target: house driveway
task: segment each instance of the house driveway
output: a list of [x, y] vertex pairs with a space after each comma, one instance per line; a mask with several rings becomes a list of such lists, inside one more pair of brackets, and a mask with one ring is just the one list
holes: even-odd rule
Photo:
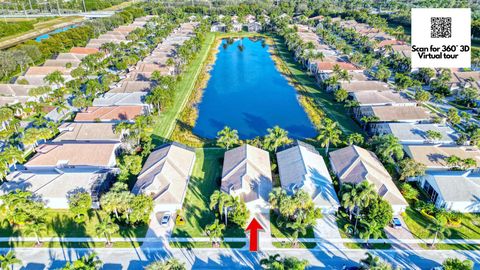
[[163, 216], [166, 212], [159, 212], [153, 213], [150, 217], [150, 221], [148, 230], [145, 237], [148, 238], [161, 238], [163, 243], [159, 242], [144, 242], [142, 247], [158, 247], [159, 245], [163, 245], [167, 244], [168, 240], [167, 239], [171, 234], [173, 230], [176, 215], [172, 215], [168, 224], [169, 225], [161, 225], [160, 223]]
[[317, 220], [317, 224], [314, 228], [314, 232], [315, 238], [323, 240], [317, 245], [321, 248], [344, 248], [344, 245], [341, 243], [334, 243], [329, 241], [334, 240], [342, 238], [340, 234], [336, 220], [335, 214], [325, 214], [322, 218]]
[[[394, 216], [397, 217], [401, 220], [402, 227], [400, 228], [394, 228], [390, 225], [385, 228], [385, 232], [386, 234], [388, 239], [393, 239], [391, 240], [400, 239], [416, 239], [410, 231], [406, 225], [406, 224], [401, 216]], [[392, 244], [392, 248], [397, 249], [401, 249], [405, 250], [406, 249], [417, 250], [422, 249], [418, 244], [412, 243], [394, 243], [396, 244]]]

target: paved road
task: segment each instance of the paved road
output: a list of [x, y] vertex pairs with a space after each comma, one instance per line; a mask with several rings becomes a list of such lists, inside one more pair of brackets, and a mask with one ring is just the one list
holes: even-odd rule
[[[307, 259], [310, 263], [313, 269], [341, 269], [343, 265], [350, 266], [356, 265], [359, 260], [364, 257], [365, 250], [343, 250], [339, 249], [321, 250], [277, 250], [252, 253], [242, 250], [227, 250], [197, 249], [193, 251], [182, 249], [174, 249], [170, 250], [149, 248], [151, 249], [95, 249], [104, 264], [104, 269], [141, 269], [150, 262], [170, 256], [174, 256], [187, 263], [189, 269], [258, 269], [260, 259], [268, 254], [280, 253], [281, 255], [294, 256], [298, 258]], [[480, 269], [480, 251], [371, 251], [376, 254], [396, 265], [405, 269], [429, 269], [440, 264], [446, 257], [457, 257], [463, 259], [467, 258], [475, 262], [475, 269]], [[41, 249], [23, 248], [16, 250], [18, 257], [23, 261], [25, 269], [56, 269], [63, 266], [67, 262], [90, 251], [85, 249]]]

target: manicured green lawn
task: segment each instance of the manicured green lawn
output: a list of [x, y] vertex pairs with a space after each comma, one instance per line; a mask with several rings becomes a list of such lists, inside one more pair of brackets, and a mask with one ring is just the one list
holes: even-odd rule
[[178, 82], [175, 89], [176, 93], [172, 107], [168, 110], [161, 113], [155, 124], [153, 134], [153, 141], [155, 145], [159, 145], [170, 137], [178, 120], [179, 115], [185, 106], [193, 89], [194, 89], [195, 83], [202, 69], [202, 66], [206, 59], [215, 38], [215, 33], [208, 33], [202, 46], [201, 50], [193, 61], [187, 66], [186, 70], [182, 73], [180, 82]]
[[[346, 239], [351, 238], [347, 232], [345, 230], [345, 225], [349, 223], [348, 219], [341, 217], [337, 217], [336, 221], [338, 226], [341, 237]], [[391, 248], [391, 244], [372, 243], [374, 244], [370, 244], [371, 248], [374, 249], [389, 249]], [[362, 244], [358, 243], [343, 243], [344, 246], [351, 249], [361, 249], [365, 248]], [[385, 232], [382, 238], [387, 238], [385, 234]]]
[[[296, 248], [303, 249], [312, 249], [316, 247], [317, 245], [316, 243], [306, 242], [299, 242], [298, 247]], [[274, 242], [271, 244], [277, 248], [293, 248], [293, 242], [288, 242], [284, 243], [280, 242]]]
[[[446, 238], [455, 239], [480, 239], [480, 214], [465, 214], [462, 220], [462, 224], [458, 227], [449, 227], [450, 235]], [[406, 224], [412, 233], [416, 238], [429, 239], [433, 239], [435, 235], [427, 229], [429, 224], [432, 222], [426, 218], [419, 212], [412, 208], [408, 208], [403, 215], [403, 218]], [[438, 249], [473, 249], [471, 248], [479, 249], [479, 247], [474, 245], [455, 245], [437, 244], [436, 247]]]
[[[210, 242], [170, 242], [169, 245], [173, 248], [212, 248], [212, 243]], [[220, 244], [220, 248], [233, 248], [237, 249], [242, 248], [247, 244], [244, 242], [221, 242]]]
[[[224, 149], [196, 149], [196, 162], [189, 185], [184, 204], [184, 215], [186, 218], [186, 224], [182, 226], [175, 226], [173, 233], [173, 237], [205, 237], [204, 230], [205, 226], [212, 223], [215, 219], [215, 212], [209, 209], [210, 196], [214, 191], [219, 189], [220, 184]], [[241, 228], [228, 226], [223, 236], [234, 237], [245, 237], [244, 231]]]
[[[44, 242], [40, 248], [105, 248], [107, 243], [101, 242]], [[27, 248], [36, 247], [36, 242], [0, 242], [0, 247], [3, 248], [23, 248], [21, 247]], [[137, 248], [141, 246], [143, 242], [135, 242], [113, 242], [111, 248]]]
[[[95, 227], [99, 222], [98, 212], [92, 210], [90, 213], [90, 218], [86, 223], [78, 224], [74, 222], [73, 215], [67, 210], [49, 209], [45, 218], [47, 225], [47, 231], [40, 236], [45, 237], [96, 237], [98, 236], [95, 231]], [[144, 225], [131, 228], [124, 226], [120, 226], [120, 231], [111, 237], [144, 237], [148, 229], [148, 225]], [[33, 237], [33, 235], [24, 234], [22, 227], [14, 228], [11, 227], [7, 224], [0, 224], [0, 236], [4, 237], [13, 236], [18, 236]]]
[[308, 75], [300, 64], [295, 61], [292, 55], [288, 50], [283, 40], [278, 37], [273, 37], [277, 50], [277, 52], [288, 68], [293, 78], [301, 85], [295, 85], [295, 87], [299, 87], [308, 95], [312, 97], [315, 101], [324, 111], [329, 118], [339, 123], [340, 127], [344, 133], [348, 134], [357, 132], [363, 134], [363, 131], [360, 127], [348, 114], [342, 103], [335, 102], [333, 95], [322, 90], [320, 88], [316, 82], [315, 78]]

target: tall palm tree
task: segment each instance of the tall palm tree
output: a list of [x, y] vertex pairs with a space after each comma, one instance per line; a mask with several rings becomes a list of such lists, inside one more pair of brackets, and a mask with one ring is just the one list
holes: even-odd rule
[[431, 245], [434, 248], [437, 241], [437, 239], [444, 239], [445, 237], [450, 235], [451, 233], [450, 229], [446, 227], [446, 223], [445, 220], [439, 219], [433, 219], [433, 223], [429, 224], [427, 228], [430, 232], [434, 234], [434, 238]]
[[374, 238], [372, 239], [377, 239], [381, 237], [383, 232], [383, 228], [380, 226], [378, 224], [375, 220], [370, 221], [372, 222], [367, 222], [361, 219], [360, 224], [360, 228], [359, 237], [362, 239], [366, 240], [367, 247], [369, 243], [369, 239]]
[[392, 134], [388, 134], [386, 135], [382, 135], [377, 137], [373, 139], [373, 145], [375, 145], [377, 154], [381, 157], [381, 159], [387, 162], [394, 163], [394, 158], [397, 160], [401, 160], [404, 155], [402, 144], [401, 146], [399, 139]]
[[265, 136], [264, 140], [265, 148], [269, 150], [270, 151], [276, 152], [278, 148], [278, 147], [291, 143], [291, 139], [288, 138], [288, 131], [287, 131], [283, 129], [278, 126], [275, 126], [272, 128], [267, 129], [268, 134]]
[[17, 258], [14, 251], [12, 250], [9, 251], [9, 252], [3, 255], [0, 255], [0, 266], [2, 270], [9, 270], [9, 268], [13, 269], [13, 266], [17, 264], [22, 264], [21, 260]]
[[209, 206], [211, 210], [217, 209], [221, 219], [224, 214], [225, 225], [228, 221], [228, 211], [229, 207], [232, 207], [234, 203], [232, 196], [224, 192], [217, 190], [211, 195], [210, 199], [210, 203]]
[[338, 123], [331, 120], [327, 118], [325, 118], [322, 124], [319, 128], [319, 134], [317, 138], [318, 141], [320, 141], [322, 147], [325, 147], [325, 153], [328, 154], [329, 147], [331, 144], [335, 146], [336, 145], [341, 142], [340, 137], [342, 133], [342, 132], [338, 127]]
[[206, 233], [209, 237], [213, 244], [215, 243], [215, 239], [217, 239], [221, 237], [224, 229], [225, 229], [225, 226], [222, 222], [221, 224], [217, 218], [212, 224], [206, 226], [205, 231]]
[[39, 245], [41, 244], [40, 238], [42, 234], [43, 233], [47, 231], [47, 227], [45, 222], [41, 220], [36, 220], [38, 221], [27, 223], [25, 224], [24, 231], [25, 234], [32, 234], [35, 236], [36, 240], [36, 244]]
[[106, 216], [96, 225], [95, 229], [96, 233], [98, 236], [102, 236], [106, 238], [106, 243], [109, 247], [112, 243], [111, 240], [111, 236], [115, 233], [119, 231], [119, 226], [113, 222], [112, 221], [110, 217]]
[[239, 138], [238, 131], [227, 126], [225, 126], [222, 130], [217, 133], [217, 145], [218, 145], [227, 149], [227, 150], [232, 146], [239, 143]]

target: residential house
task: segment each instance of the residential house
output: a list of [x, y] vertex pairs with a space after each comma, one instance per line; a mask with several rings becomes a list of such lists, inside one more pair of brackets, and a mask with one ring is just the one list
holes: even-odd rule
[[99, 49], [95, 48], [77, 47], [72, 47], [69, 52], [72, 54], [87, 55], [94, 54], [99, 52]]
[[[431, 143], [440, 144], [455, 144], [460, 134], [447, 124], [423, 123], [425, 124], [417, 123], [383, 123], [376, 125], [376, 130], [378, 134], [391, 134], [398, 138], [401, 144], [427, 144]], [[439, 139], [432, 140], [428, 138], [427, 133], [429, 131], [435, 131], [441, 133], [441, 138]]]
[[292, 194], [300, 190], [307, 192], [311, 197], [316, 207], [320, 208], [324, 213], [331, 214], [335, 213], [338, 209], [339, 205], [339, 201], [333, 186], [333, 183], [326, 165], [322, 157], [313, 146], [296, 140], [296, 144], [282, 151], [277, 152], [277, 160], [280, 177], [281, 186], [288, 194]]
[[45, 203], [47, 207], [55, 209], [69, 209], [69, 198], [73, 195], [80, 192], [86, 192], [90, 194], [92, 198], [92, 208], [96, 209], [100, 207], [99, 203], [100, 195], [108, 190], [113, 181], [113, 171], [106, 169], [101, 170], [94, 168], [82, 169], [60, 168], [55, 169], [29, 170], [16, 171], [9, 174], [6, 179], [0, 187], [0, 194], [5, 194], [19, 189], [32, 192], [36, 197], [41, 199]]
[[355, 81], [351, 80], [349, 83], [348, 81], [340, 82], [339, 88], [345, 89], [346, 91], [350, 93], [365, 92], [371, 92], [390, 91], [390, 88], [388, 84], [383, 82], [377, 81], [367, 80], [363, 80]]
[[470, 71], [468, 72], [460, 71], [458, 72], [452, 72], [450, 83], [449, 82], [450, 89], [454, 94], [458, 94], [461, 93], [461, 89], [469, 87], [476, 88], [474, 89], [480, 90], [480, 72], [476, 71]]
[[108, 169], [113, 168], [116, 164], [115, 154], [118, 144], [106, 143], [50, 143], [46, 144], [43, 144], [36, 148], [36, 154], [28, 161], [23, 165], [29, 170], [64, 168], [70, 168], [89, 169], [93, 168], [100, 169]]
[[406, 154], [411, 158], [417, 162], [421, 163], [425, 165], [428, 171], [443, 170], [450, 170], [456, 165], [450, 164], [449, 165], [447, 161], [448, 157], [455, 156], [461, 159], [466, 159], [470, 158], [476, 161], [476, 166], [473, 168], [475, 169], [480, 166], [480, 150], [475, 146], [442, 145], [404, 145], [404, 149]]
[[132, 190], [134, 194], [144, 194], [152, 197], [155, 203], [154, 212], [168, 212], [173, 213], [182, 208], [183, 203], [196, 158], [194, 150], [178, 143], [170, 143], [162, 146], [151, 153], [147, 159], [141, 171], [137, 177], [137, 180]]
[[136, 117], [145, 113], [144, 106], [103, 106], [101, 107], [89, 107], [77, 113], [75, 118], [75, 122], [117, 122], [124, 121], [133, 122]]
[[226, 32], [226, 25], [223, 23], [219, 22], [216, 22], [212, 23], [210, 30], [212, 32]]
[[246, 203], [249, 209], [253, 212], [269, 212], [268, 196], [272, 188], [272, 181], [270, 161], [268, 152], [250, 145], [246, 144], [230, 150], [225, 153], [222, 175], [221, 186], [221, 190], [234, 196], [240, 196]]
[[123, 134], [115, 131], [115, 123], [94, 123], [72, 122], [65, 122], [58, 127], [60, 134], [56, 138], [52, 140], [53, 142], [66, 143], [86, 143], [91, 142], [114, 143], [119, 143]]
[[121, 93], [116, 93], [109, 92], [102, 94], [102, 96], [95, 98], [92, 105], [95, 107], [126, 106], [143, 106], [145, 111], [150, 111], [150, 105], [145, 103], [145, 98], [148, 93], [146, 92]]
[[269, 214], [270, 210], [268, 199], [269, 195], [272, 189], [272, 179], [269, 153], [263, 150], [247, 144], [243, 145], [225, 152], [222, 174], [221, 185], [221, 191], [236, 197], [240, 197], [246, 204], [251, 214], [251, 217], [255, 217], [269, 232], [270, 224]]
[[407, 97], [405, 94], [392, 91], [358, 91], [351, 93], [352, 98], [359, 103], [359, 107], [368, 106], [393, 106], [397, 107], [408, 106], [416, 106], [417, 102]]
[[360, 183], [366, 181], [374, 185], [375, 189], [380, 197], [381, 197], [391, 204], [395, 215], [404, 212], [409, 203], [405, 200], [389, 174], [377, 157], [374, 153], [355, 145], [352, 145], [329, 153], [330, 161], [333, 172], [335, 173], [339, 180], [340, 184], [350, 183], [355, 185]]
[[153, 88], [154, 84], [152, 81], [125, 81], [121, 82], [119, 87], [116, 87], [110, 90], [109, 93], [127, 93], [144, 92], [148, 92]]
[[430, 120], [430, 116], [429, 111], [422, 107], [418, 106], [362, 106], [360, 113], [355, 114], [357, 118], [360, 122], [363, 116], [372, 118], [370, 126], [372, 132], [376, 134], [377, 124], [379, 123], [394, 122], [415, 123], [419, 123]]

